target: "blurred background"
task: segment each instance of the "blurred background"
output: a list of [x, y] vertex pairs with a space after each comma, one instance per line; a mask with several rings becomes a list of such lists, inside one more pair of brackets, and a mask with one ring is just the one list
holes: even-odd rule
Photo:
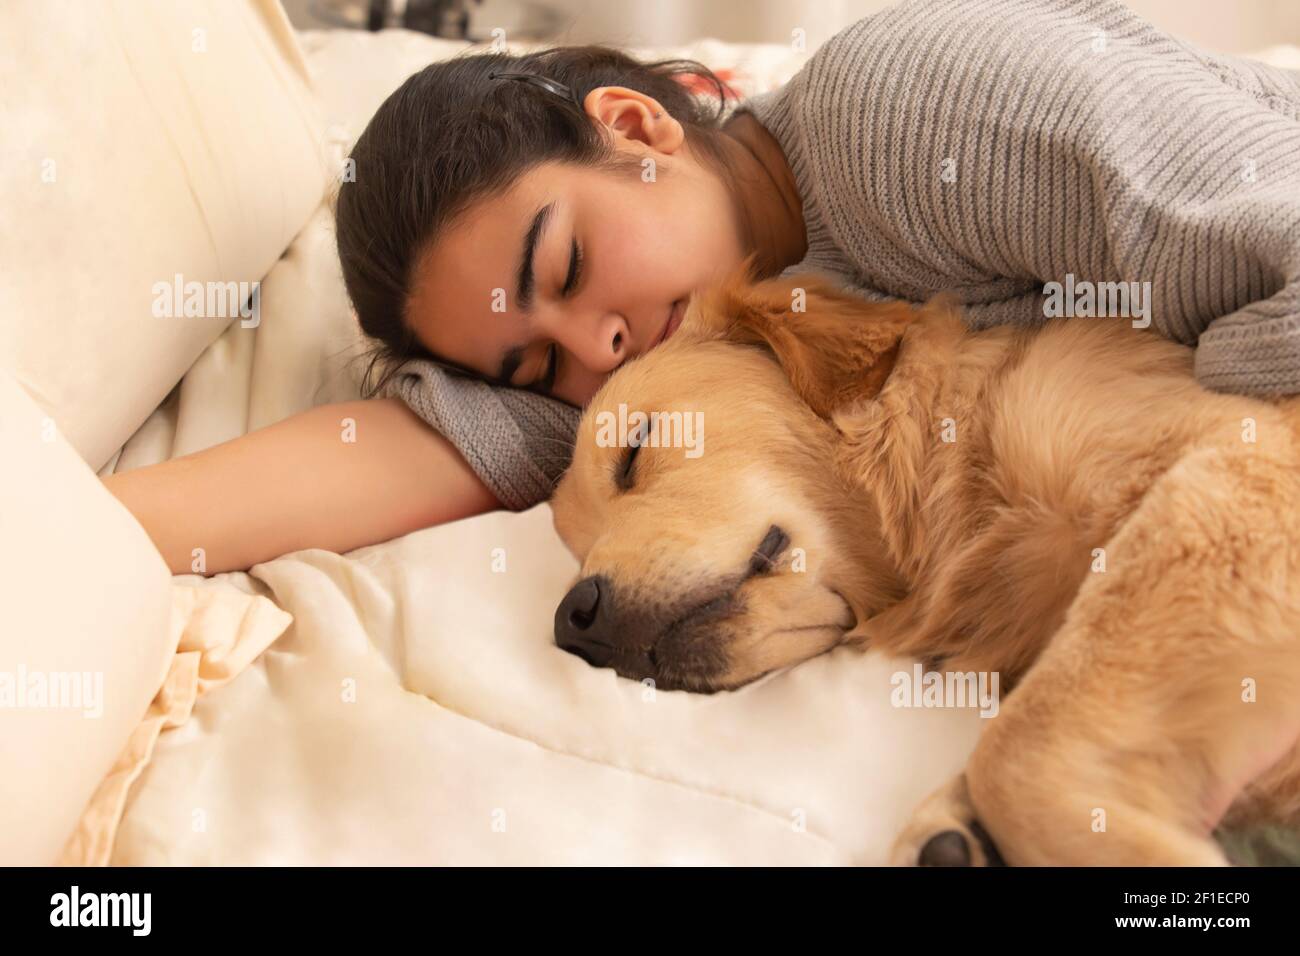
[[[450, 38], [492, 39], [494, 29], [504, 30], [508, 40], [568, 43], [603, 42], [632, 47], [678, 45], [708, 36], [731, 42], [789, 43], [794, 30], [801, 28], [808, 51], [857, 19], [891, 5], [895, 0], [283, 0], [293, 24], [300, 28], [348, 25], [360, 27], [403, 26]], [[1243, 53], [1285, 43], [1300, 43], [1300, 0], [1129, 0], [1127, 6], [1154, 24], [1197, 45], [1224, 53]]]

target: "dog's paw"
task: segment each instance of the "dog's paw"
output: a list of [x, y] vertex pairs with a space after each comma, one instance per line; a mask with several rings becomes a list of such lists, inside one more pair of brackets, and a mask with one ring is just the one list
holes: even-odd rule
[[896, 841], [890, 853], [889, 864], [895, 866], [1005, 866], [1001, 854], [984, 827], [976, 820], [963, 773], [927, 798], [918, 807]]

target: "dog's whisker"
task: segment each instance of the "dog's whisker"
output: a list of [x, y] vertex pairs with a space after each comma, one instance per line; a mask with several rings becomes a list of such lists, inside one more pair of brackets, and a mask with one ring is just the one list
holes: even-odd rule
[[576, 448], [576, 439], [571, 439], [567, 440], [553, 436], [534, 436], [534, 439], [546, 442], [553, 442], [568, 448]]

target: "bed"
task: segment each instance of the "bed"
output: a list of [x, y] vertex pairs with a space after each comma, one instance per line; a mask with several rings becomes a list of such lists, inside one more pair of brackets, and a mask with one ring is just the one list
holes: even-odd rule
[[[241, 572], [172, 578], [172, 646], [153, 702], [95, 791], [59, 859], [68, 864], [161, 865], [367, 864], [832, 865], [879, 863], [915, 803], [961, 768], [981, 729], [977, 711], [891, 707], [891, 675], [912, 665], [844, 647], [734, 692], [705, 696], [655, 690], [590, 666], [553, 646], [553, 610], [578, 570], [553, 530], [547, 504], [519, 514], [497, 513], [424, 530], [342, 555], [314, 549], [291, 553]], [[339, 277], [327, 204], [317, 206], [262, 282], [260, 324], [252, 330], [235, 321], [208, 345], [137, 430], [98, 470], [100, 476], [179, 456], [246, 433], [312, 406], [358, 398], [358, 338]], [[296, 37], [319, 104], [327, 160], [337, 165], [377, 104], [409, 73], [464, 46], [405, 32], [307, 31]], [[783, 46], [734, 45], [707, 39], [687, 47], [638, 53], [695, 57], [718, 71], [743, 96], [777, 86], [798, 70], [806, 56]], [[1274, 61], [1300, 65], [1300, 50], [1278, 49]], [[492, 559], [504, 548], [506, 571]]]

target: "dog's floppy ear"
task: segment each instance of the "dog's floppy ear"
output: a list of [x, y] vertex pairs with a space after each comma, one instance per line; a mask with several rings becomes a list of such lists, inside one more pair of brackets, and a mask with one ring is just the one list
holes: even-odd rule
[[748, 283], [743, 274], [701, 293], [701, 320], [710, 323], [713, 335], [729, 341], [764, 346], [774, 355], [800, 397], [822, 418], [829, 419], [834, 410], [859, 399], [876, 396], [891, 372], [904, 330], [920, 314], [909, 303], [897, 301], [872, 303], [841, 289], [824, 277], [814, 274]]

